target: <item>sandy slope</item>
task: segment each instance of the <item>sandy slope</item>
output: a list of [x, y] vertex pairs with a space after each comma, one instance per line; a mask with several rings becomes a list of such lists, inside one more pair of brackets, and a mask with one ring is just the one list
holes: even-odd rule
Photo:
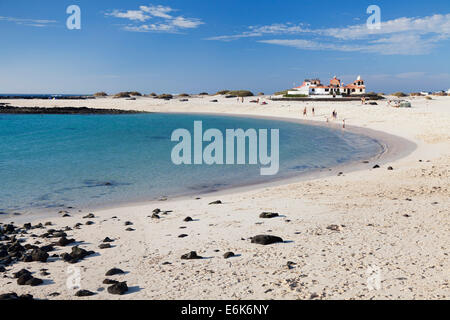
[[[105, 99], [83, 101], [5, 100], [15, 106], [84, 106], [170, 112], [211, 112], [300, 118], [304, 106], [316, 106], [316, 117], [307, 117], [321, 122], [336, 108], [340, 119], [345, 118], [347, 124], [383, 131], [405, 138], [417, 144], [417, 149], [407, 156], [382, 165], [380, 169], [371, 169], [375, 163], [367, 164], [366, 169], [335, 176], [243, 191], [203, 196], [199, 199], [178, 199], [98, 211], [93, 225], [69, 232], [70, 237], [84, 241], [80, 246], [98, 253], [73, 266], [80, 268], [82, 288], [94, 291], [107, 286], [102, 284], [107, 269], [119, 267], [128, 273], [112, 278], [129, 282], [130, 293], [119, 297], [110, 295], [103, 289], [93, 299], [308, 299], [312, 297], [328, 299], [356, 299], [387, 298], [413, 299], [428, 298], [448, 299], [450, 295], [450, 199], [450, 97], [442, 97], [429, 101], [422, 98], [413, 99], [413, 109], [391, 109], [381, 102], [379, 106], [362, 106], [358, 103], [328, 103], [270, 102], [267, 106], [237, 103], [235, 99], [219, 98], [219, 103], [209, 103], [212, 98], [204, 97], [185, 102], [173, 101], [169, 102], [143, 98], [133, 101]], [[6, 278], [0, 278], [1, 292], [30, 293], [39, 298], [72, 299], [75, 291], [66, 288], [68, 264], [59, 260], [47, 263], [21, 263], [7, 269]], [[36, 272], [37, 277], [48, 280], [42, 287], [18, 287], [10, 274], [24, 267]], [[267, 246], [251, 244], [249, 238], [258, 234], [273, 234], [283, 238], [286, 243]], [[51, 218], [55, 229], [86, 221], [74, 209], [70, 218]], [[368, 279], [377, 279], [368, 274], [370, 265], [380, 270], [381, 289], [369, 290]], [[179, 256], [192, 250], [208, 259], [183, 261]], [[105, 236], [116, 239], [111, 249], [99, 250], [98, 245]], [[154, 208], [174, 211], [156, 220], [149, 217]], [[281, 217], [268, 220], [258, 218], [262, 211], [279, 212]], [[240, 256], [225, 260], [222, 256], [225, 251], [232, 251]], [[124, 221], [132, 221], [135, 231], [127, 232]], [[50, 276], [39, 276], [40, 268], [49, 268]], [[292, 269], [286, 267], [288, 260], [297, 263]], [[330, 225], [339, 225], [339, 231], [326, 229]], [[223, 205], [207, 205], [218, 198]], [[194, 218], [194, 222], [182, 222], [187, 215]], [[47, 296], [53, 292], [59, 292], [61, 296], [54, 298]], [[61, 249], [58, 253], [71, 251], [68, 247]], [[187, 238], [177, 238], [181, 234], [188, 234]], [[391, 165], [394, 171], [386, 170]]]

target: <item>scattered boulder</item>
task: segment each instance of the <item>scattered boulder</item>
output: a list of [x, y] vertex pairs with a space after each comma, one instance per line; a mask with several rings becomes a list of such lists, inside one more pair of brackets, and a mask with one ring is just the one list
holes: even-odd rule
[[130, 231], [128, 232], [134, 231], [136, 230], [130, 227], [126, 229], [124, 230], [126, 231]]
[[88, 290], [80, 290], [75, 293], [75, 296], [79, 297], [83, 297], [92, 296], [96, 294]]
[[276, 243], [280, 243], [284, 242], [282, 238], [276, 236], [268, 235], [258, 235], [251, 238], [251, 243], [259, 244], [264, 245], [268, 245]]
[[277, 213], [268, 212], [264, 212], [262, 213], [261, 213], [259, 217], [261, 218], [268, 219], [277, 217], [280, 215]]
[[51, 293], [47, 296], [54, 297], [60, 296], [60, 293], [58, 292], [55, 292]]
[[73, 264], [78, 262], [83, 259], [87, 256], [94, 254], [96, 252], [91, 251], [87, 251], [77, 246], [76, 246], [72, 248], [72, 252], [69, 254], [70, 253], [65, 253], [61, 255], [61, 258], [65, 261]]
[[326, 229], [333, 231], [339, 232], [340, 230], [340, 226], [338, 225], [328, 225]]
[[293, 267], [297, 264], [291, 261], [288, 261], [286, 265], [289, 270], [295, 268]]
[[105, 243], [110, 243], [115, 241], [113, 240], [108, 237], [107, 237], [102, 241]]
[[107, 271], [105, 275], [107, 276], [111, 276], [120, 274], [124, 274], [125, 272], [122, 270], [118, 268], [113, 268], [108, 271]]
[[13, 274], [14, 278], [19, 278], [24, 275], [31, 275], [31, 272], [25, 269], [21, 269], [21, 270]]
[[198, 254], [194, 251], [190, 251], [192, 252], [185, 254], [181, 256], [181, 259], [186, 260], [203, 259], [203, 257], [196, 255]]
[[180, 238], [184, 238], [189, 236], [186, 234], [181, 234], [177, 237]]
[[208, 204], [210, 205], [215, 205], [222, 204], [221, 200], [216, 200], [218, 201], [214, 201], [210, 203]]
[[33, 261], [43, 262], [47, 262], [48, 257], [49, 257], [48, 253], [40, 249], [34, 249], [31, 254], [32, 260]]
[[64, 236], [60, 238], [57, 243], [58, 246], [63, 246], [63, 247], [73, 243], [75, 242], [75, 239], [68, 239], [68, 238]]
[[154, 213], [153, 213], [151, 217], [153, 219], [160, 219], [160, 216], [158, 214]]
[[108, 243], [103, 243], [99, 245], [99, 249], [108, 249], [113, 247]]
[[4, 301], [21, 300], [33, 300], [33, 296], [29, 294], [27, 294], [19, 296], [16, 293], [12, 292], [13, 293], [0, 294], [0, 301]]
[[126, 282], [120, 282], [118, 283], [111, 285], [113, 286], [108, 287], [107, 291], [111, 294], [118, 295], [122, 295], [128, 291], [128, 287]]
[[373, 165], [373, 169], [377, 169], [381, 167], [379, 165], [375, 165], [374, 167]]
[[83, 219], [90, 219], [95, 218], [95, 215], [93, 213], [89, 213], [89, 214], [83, 217]]
[[103, 284], [109, 285], [113, 285], [118, 283], [120, 282], [115, 280], [109, 279], [105, 279], [103, 282]]
[[191, 222], [194, 220], [190, 217], [187, 217], [182, 221], [187, 222]]
[[224, 254], [224, 258], [227, 259], [235, 256], [236, 255], [232, 252], [227, 252]]
[[392, 171], [394, 170], [392, 166], [389, 166], [387, 169], [387, 170]]
[[129, 221], [127, 221], [123, 224], [126, 226], [134, 225], [133, 224], [133, 223]]
[[25, 274], [18, 278], [17, 283], [17, 284], [21, 286], [24, 285], [37, 286], [42, 284], [43, 282], [43, 280], [41, 279], [35, 278], [29, 274]]

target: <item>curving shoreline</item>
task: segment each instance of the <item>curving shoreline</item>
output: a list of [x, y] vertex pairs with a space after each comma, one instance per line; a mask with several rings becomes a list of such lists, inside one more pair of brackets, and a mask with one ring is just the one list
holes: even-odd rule
[[[311, 299], [428, 299], [448, 299], [448, 272], [450, 265], [448, 257], [450, 221], [446, 210], [450, 207], [448, 181], [450, 173], [449, 154], [450, 98], [430, 102], [418, 100], [412, 110], [363, 107], [356, 104], [339, 105], [315, 104], [318, 121], [335, 108], [352, 125], [397, 137], [393, 144], [388, 141], [387, 153], [375, 161], [381, 167], [375, 169], [371, 163], [359, 171], [344, 169], [342, 175], [333, 175], [310, 180], [286, 182], [271, 186], [251, 187], [246, 190], [178, 199], [94, 211], [94, 218], [81, 219], [77, 210], [69, 210], [71, 217], [51, 218], [53, 230], [84, 223], [67, 234], [78, 241], [83, 249], [96, 251], [99, 255], [86, 258], [75, 266], [82, 267], [82, 287], [97, 294], [83, 299]], [[247, 104], [237, 105], [225, 100], [216, 105], [198, 99], [187, 104], [174, 101], [156, 103], [145, 98], [132, 102], [121, 102], [120, 108], [149, 111], [237, 113], [241, 115], [254, 114], [298, 118], [304, 103], [274, 103], [266, 107]], [[8, 277], [21, 268], [28, 268], [39, 276], [40, 268], [47, 268], [50, 274], [44, 284], [35, 288], [18, 286], [11, 278], [0, 279], [3, 292], [31, 293], [37, 298], [54, 299], [76, 299], [75, 291], [66, 289], [67, 263], [57, 260], [51, 263], [18, 263], [7, 270]], [[117, 267], [129, 273], [113, 278], [127, 283], [134, 290], [122, 297], [95, 290], [102, 285], [106, 270]], [[367, 267], [376, 265], [380, 268], [382, 283], [381, 290], [367, 290]], [[286, 242], [264, 246], [251, 243], [250, 238], [258, 234], [280, 236]], [[207, 258], [198, 260], [181, 260], [181, 256], [192, 250]], [[114, 240], [112, 249], [98, 249], [106, 235]], [[103, 108], [119, 103], [101, 100], [89, 102], [94, 106]], [[261, 212], [278, 212], [280, 217], [260, 219]], [[239, 256], [224, 260], [223, 254], [230, 250]], [[71, 251], [69, 247], [56, 250], [57, 254]], [[160, 209], [159, 218], [152, 218], [155, 208]], [[416, 145], [405, 146], [405, 139]], [[222, 204], [209, 204], [220, 199]], [[288, 260], [296, 264], [286, 267]], [[59, 297], [50, 296], [57, 290]], [[193, 221], [184, 221], [188, 215]], [[56, 103], [46, 101], [42, 105]], [[134, 223], [126, 227], [126, 221]]]
[[[306, 172], [296, 173], [291, 177], [274, 177], [264, 182], [250, 182], [199, 191], [188, 191], [182, 194], [166, 195], [167, 199], [175, 200], [188, 199], [194, 196], [201, 196], [205, 195], [214, 196], [233, 194], [266, 187], [273, 187], [310, 180], [321, 179], [335, 175], [342, 171], [350, 172], [368, 169], [375, 164], [380, 165], [399, 159], [411, 153], [417, 146], [409, 140], [383, 132], [355, 126], [347, 126], [344, 131], [371, 138], [381, 146], [381, 152], [365, 159], [367, 161], [352, 160], [329, 168], [310, 170]], [[67, 107], [63, 108], [29, 108], [13, 107], [17, 110], [23, 109], [15, 114], [129, 114], [141, 113], [143, 112], [114, 109], [104, 109]], [[171, 112], [171, 114], [188, 115], [192, 114], [267, 120], [282, 121], [305, 125], [330, 128], [334, 130], [342, 130], [338, 125], [316, 121], [280, 117], [251, 115], [227, 114], [204, 112], [193, 112], [189, 113]], [[6, 213], [0, 214], [0, 222], [13, 220], [17, 223], [38, 222], [44, 219], [57, 217], [59, 211], [67, 209], [63, 206], [54, 209], [38, 208], [30, 208], [16, 216]], [[76, 210], [89, 211], [94, 211], [118, 208], [126, 208], [132, 206], [155, 203], [156, 200], [142, 200], [137, 201], [117, 202], [95, 206], [77, 206]]]

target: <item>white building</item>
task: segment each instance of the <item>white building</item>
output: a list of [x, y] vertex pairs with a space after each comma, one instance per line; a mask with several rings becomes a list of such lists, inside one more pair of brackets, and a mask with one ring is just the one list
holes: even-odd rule
[[327, 86], [320, 83], [322, 82], [318, 79], [306, 79], [301, 86], [292, 89], [288, 91], [288, 95], [322, 96], [334, 96], [332, 97], [343, 95], [357, 95], [366, 93], [366, 88], [363, 80], [358, 76], [357, 80], [351, 84], [345, 85], [336, 77], [330, 80], [330, 84]]

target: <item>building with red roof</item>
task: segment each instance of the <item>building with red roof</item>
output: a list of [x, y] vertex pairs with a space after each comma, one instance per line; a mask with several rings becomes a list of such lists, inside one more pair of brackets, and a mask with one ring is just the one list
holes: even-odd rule
[[288, 91], [288, 95], [322, 96], [327, 95], [331, 96], [354, 95], [360, 95], [366, 93], [366, 89], [364, 81], [360, 76], [352, 83], [348, 85], [344, 85], [342, 81], [335, 76], [330, 81], [329, 85], [323, 85], [319, 79], [306, 79], [301, 86], [291, 89], [293, 90]]

